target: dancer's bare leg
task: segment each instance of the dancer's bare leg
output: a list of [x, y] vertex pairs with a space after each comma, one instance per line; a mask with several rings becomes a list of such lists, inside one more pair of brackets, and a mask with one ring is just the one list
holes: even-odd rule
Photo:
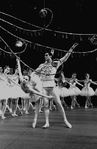
[[18, 102], [19, 98], [15, 98], [17, 99], [12, 99], [12, 115], [13, 117], [18, 116], [16, 113], [18, 105]]
[[27, 99], [24, 99], [24, 104], [25, 114], [29, 114], [28, 109], [29, 111], [30, 103], [29, 98], [25, 98]]
[[8, 98], [6, 108], [10, 111], [8, 112], [12, 113], [12, 98]]
[[89, 96], [86, 97], [85, 108], [86, 110], [88, 107], [89, 97]]
[[68, 128], [72, 128], [72, 126], [68, 121], [66, 117], [65, 111], [61, 103], [60, 96], [59, 98], [59, 93], [55, 91], [57, 90], [53, 89], [52, 94], [53, 95], [53, 99], [55, 102], [58, 108], [58, 109], [62, 115], [65, 123]]
[[32, 125], [33, 128], [35, 128], [37, 123], [37, 120], [39, 112], [39, 108], [40, 100], [37, 100], [35, 104], [35, 108], [36, 106], [35, 111], [35, 115]]
[[44, 100], [44, 109], [45, 117], [45, 121], [46, 121], [44, 126], [42, 127], [45, 128], [46, 128], [50, 126], [49, 121], [49, 112], [50, 114], [49, 107], [49, 100], [46, 98], [42, 99]]
[[40, 101], [39, 112], [42, 112], [43, 102], [43, 100], [40, 96]]
[[3, 119], [7, 118], [4, 116], [6, 110], [7, 100], [5, 98], [3, 101], [2, 99], [2, 104], [1, 111], [1, 115], [2, 119]]

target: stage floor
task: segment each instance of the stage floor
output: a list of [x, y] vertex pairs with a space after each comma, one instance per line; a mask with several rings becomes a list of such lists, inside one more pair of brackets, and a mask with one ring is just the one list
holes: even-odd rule
[[0, 149], [97, 149], [97, 108], [91, 108], [87, 109], [82, 108], [78, 109], [72, 109], [74, 110], [67, 109], [66, 112], [67, 117], [69, 122], [71, 123], [73, 127], [72, 129], [66, 128], [63, 122], [63, 119], [59, 111], [51, 111], [50, 116], [50, 128], [46, 129], [41, 129], [44, 124], [44, 113], [40, 113], [38, 120], [37, 126], [34, 130], [32, 127], [32, 123], [34, 115], [34, 111], [31, 110], [29, 115], [18, 115], [20, 116], [14, 118], [8, 113], [6, 113], [6, 117], [8, 117], [4, 120], [3, 121], [0, 117]]

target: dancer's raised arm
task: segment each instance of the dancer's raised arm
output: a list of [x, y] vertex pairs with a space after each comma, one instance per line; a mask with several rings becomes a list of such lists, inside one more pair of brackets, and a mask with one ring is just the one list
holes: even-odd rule
[[19, 74], [20, 80], [23, 81], [23, 77], [21, 69], [20, 61], [18, 57], [16, 60], [17, 62]]
[[66, 54], [64, 54], [66, 55], [61, 58], [57, 67], [58, 67], [64, 63], [66, 60], [67, 62], [67, 60], [71, 54], [73, 50], [78, 44], [79, 43], [75, 43], [69, 50]]

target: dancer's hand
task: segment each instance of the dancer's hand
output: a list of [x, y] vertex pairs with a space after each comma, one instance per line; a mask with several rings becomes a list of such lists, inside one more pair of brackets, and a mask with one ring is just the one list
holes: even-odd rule
[[73, 44], [74, 45], [70, 48], [73, 50], [77, 45], [78, 47], [78, 43], [77, 43]]
[[48, 97], [51, 99], [54, 97], [51, 95]]

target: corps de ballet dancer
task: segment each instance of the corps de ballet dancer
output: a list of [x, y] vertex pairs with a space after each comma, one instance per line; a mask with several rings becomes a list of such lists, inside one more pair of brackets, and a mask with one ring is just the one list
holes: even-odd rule
[[[52, 100], [54, 100], [54, 101], [62, 115], [63, 116], [65, 125], [69, 128], [72, 128], [72, 126], [68, 121], [66, 117], [66, 115], [63, 107], [60, 100], [60, 96], [59, 93], [56, 89], [55, 82], [54, 78], [58, 68], [68, 59], [70, 55], [73, 50], [78, 44], [77, 43], [73, 45], [70, 49], [65, 55], [66, 56], [62, 57], [57, 63], [57, 65], [58, 66], [54, 67], [52, 61], [53, 63], [51, 56], [50, 57], [49, 53], [45, 53], [45, 61], [42, 65], [41, 63], [40, 65], [36, 70], [38, 74], [39, 72], [40, 77], [42, 81], [42, 85], [44, 90], [43, 90], [46, 95], [51, 95], [53, 96]], [[46, 121], [44, 126], [43, 127], [43, 128], [47, 128], [50, 127], [49, 120], [49, 100], [46, 98], [42, 99], [44, 100], [44, 105], [45, 119]], [[37, 121], [37, 116], [35, 120], [34, 118], [34, 121], [32, 125], [35, 129]]]
[[[6, 71], [6, 75], [5, 75], [7, 80], [9, 84], [8, 86], [9, 86], [10, 95], [10, 99], [9, 97], [7, 101], [7, 106], [6, 106], [10, 112], [13, 117], [18, 116], [16, 113], [17, 112], [18, 104], [19, 99], [17, 91], [15, 84], [15, 83], [18, 84], [19, 78], [18, 74], [18, 70], [16, 67], [14, 75], [13, 73], [13, 69], [8, 67], [8, 69], [7, 67], [5, 73]], [[17, 95], [15, 93], [16, 91]]]
[[83, 86], [81, 94], [82, 96], [86, 96], [85, 108], [88, 108], [89, 106], [93, 107], [93, 105], [91, 101], [91, 97], [95, 95], [95, 92], [91, 86], [90, 88], [90, 85], [91, 83], [97, 85], [97, 84], [94, 80], [93, 82], [91, 78], [90, 80], [90, 75], [87, 73], [85, 76], [85, 80], [83, 80], [84, 84], [84, 88]]
[[81, 90], [76, 86], [77, 84], [83, 87], [84, 86], [80, 83], [79, 82], [77, 78], [76, 79], [77, 74], [75, 73], [73, 73], [71, 78], [69, 79], [68, 80], [69, 86], [70, 84], [69, 90], [71, 93], [71, 108], [72, 110], [75, 106], [80, 107], [79, 103], [77, 101], [77, 96], [80, 95], [81, 95]]
[[60, 93], [60, 99], [62, 103], [62, 104], [64, 107], [65, 108], [69, 109], [67, 108], [69, 108], [65, 101], [64, 97], [66, 97], [70, 96], [69, 90], [68, 90], [66, 86], [67, 82], [64, 75], [63, 71], [61, 71], [59, 78], [55, 78], [56, 86], [57, 89], [59, 89], [58, 93], [59, 91]]
[[0, 67], [0, 115], [2, 119], [3, 119], [7, 118], [5, 116], [6, 107], [7, 103], [7, 99], [8, 97], [6, 93], [5, 92], [6, 90], [5, 89], [6, 87], [5, 78], [3, 74], [3, 69], [4, 68]]

